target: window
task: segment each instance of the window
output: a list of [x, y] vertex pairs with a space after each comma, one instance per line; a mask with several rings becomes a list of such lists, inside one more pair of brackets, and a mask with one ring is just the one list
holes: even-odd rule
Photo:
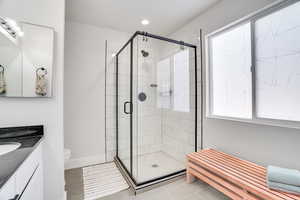
[[[262, 123], [268, 122], [274, 125], [290, 124], [295, 125], [296, 121], [300, 121], [300, 36], [300, 21], [298, 15], [300, 11], [300, 2], [293, 3], [287, 2], [283, 2], [242, 20], [236, 24], [211, 34], [207, 35], [207, 46], [208, 94], [208, 116], [231, 119], [240, 119], [244, 121]], [[295, 127], [300, 128], [299, 123]]]
[[256, 93], [257, 99], [257, 117], [296, 121], [300, 121], [300, 39], [300, 22], [299, 18], [300, 8], [300, 3], [297, 3], [276, 12], [260, 19], [255, 22], [256, 60], [256, 75], [257, 79], [256, 83], [257, 87]]
[[174, 55], [174, 76], [173, 83], [174, 91], [173, 108], [175, 111], [188, 112], [190, 111], [190, 87], [189, 66], [189, 51], [190, 50], [186, 49], [179, 52]]
[[211, 84], [212, 110], [213, 115], [225, 116], [243, 118], [250, 118], [252, 117], [251, 76], [251, 34], [250, 23], [242, 25], [211, 38], [210, 43], [211, 48], [210, 55]]

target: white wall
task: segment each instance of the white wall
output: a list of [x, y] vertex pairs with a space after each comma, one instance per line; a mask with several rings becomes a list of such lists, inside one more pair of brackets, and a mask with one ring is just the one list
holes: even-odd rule
[[[204, 147], [206, 148], [210, 147], [218, 149], [264, 165], [268, 165], [270, 164], [300, 169], [299, 155], [300, 153], [300, 147], [299, 143], [300, 139], [300, 129], [293, 129], [276, 127], [261, 125], [214, 119], [204, 119]], [[275, 2], [272, 0], [222, 0], [222, 1], [173, 34], [170, 37], [196, 44], [199, 33], [199, 28], [203, 29], [204, 33], [208, 33], [238, 19], [270, 3]]]
[[[72, 168], [105, 162], [106, 161], [105, 150], [105, 40], [108, 40], [108, 63], [110, 67], [114, 67], [111, 54], [121, 48], [129, 37], [129, 34], [116, 31], [110, 29], [72, 22], [67, 22], [66, 26], [65, 69], [65, 147], [70, 149], [72, 153], [71, 160], [66, 164], [66, 168]], [[113, 118], [111, 117], [108, 126], [108, 151], [112, 152], [115, 147], [113, 140], [115, 140], [114, 134], [115, 130], [113, 126], [109, 124], [114, 123]], [[116, 105], [114, 104], [113, 95], [108, 103], [108, 112], [112, 112], [112, 107]], [[111, 89], [113, 86], [113, 80], [111, 80], [113, 73], [109, 70], [108, 84]]]
[[41, 124], [45, 125], [44, 154], [44, 163], [45, 200], [59, 200], [63, 199], [64, 191], [63, 152], [63, 60], [64, 38], [64, 18], [65, 2], [62, 0], [28, 0], [24, 1], [14, 0], [0, 0], [0, 10], [1, 16], [6, 16], [20, 21], [24, 21], [52, 27], [55, 29], [54, 60], [54, 64], [53, 97], [45, 99], [37, 98], [38, 99], [28, 98], [0, 98], [0, 127]]

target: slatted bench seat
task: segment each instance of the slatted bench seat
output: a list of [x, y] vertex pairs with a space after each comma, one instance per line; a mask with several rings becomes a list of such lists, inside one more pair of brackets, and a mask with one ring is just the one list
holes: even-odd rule
[[300, 196], [283, 192], [279, 192], [268, 188], [266, 184], [266, 168], [247, 161], [243, 160], [213, 149], [207, 149], [199, 152], [192, 153], [187, 155], [187, 182], [192, 183], [196, 177], [197, 178], [207, 183], [232, 199], [237, 200], [244, 199], [255, 200], [259, 200], [263, 199], [268, 200], [300, 200]]

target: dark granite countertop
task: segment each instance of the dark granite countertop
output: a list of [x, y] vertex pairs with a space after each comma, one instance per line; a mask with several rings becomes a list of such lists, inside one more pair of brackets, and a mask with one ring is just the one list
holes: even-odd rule
[[4, 128], [0, 128], [0, 143], [18, 142], [22, 145], [16, 150], [0, 156], [0, 190], [2, 187], [16, 171], [26, 159], [29, 156], [42, 140], [43, 136], [43, 126], [28, 126], [24, 127], [18, 127]]

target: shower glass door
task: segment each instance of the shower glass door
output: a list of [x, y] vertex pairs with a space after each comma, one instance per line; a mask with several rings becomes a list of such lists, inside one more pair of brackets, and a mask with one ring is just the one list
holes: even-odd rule
[[196, 99], [197, 95], [196, 88], [197, 79], [196, 54], [196, 46], [157, 36], [146, 34], [142, 32], [136, 32], [135, 34], [117, 54], [116, 58], [117, 108], [117, 160], [126, 171], [131, 181], [138, 187], [173, 176], [179, 175], [185, 171], [185, 164], [186, 154], [190, 153], [195, 151], [197, 144], [197, 112]]
[[121, 52], [117, 55], [116, 60], [117, 66], [116, 64], [117, 96], [117, 152], [117, 156], [122, 163], [127, 172], [131, 174], [132, 170], [131, 141], [131, 136], [132, 130], [131, 132], [132, 122], [132, 109], [131, 80], [132, 82], [131, 73], [131, 43], [128, 43]]
[[132, 161], [132, 175], [137, 183], [146, 183], [152, 180], [159, 179], [168, 175], [177, 173], [185, 170], [185, 164], [186, 154], [190, 153], [195, 151], [195, 51], [193, 48], [181, 46], [181, 45], [153, 38], [137, 35], [133, 41], [133, 92], [133, 105], [132, 150], [133, 154]]

